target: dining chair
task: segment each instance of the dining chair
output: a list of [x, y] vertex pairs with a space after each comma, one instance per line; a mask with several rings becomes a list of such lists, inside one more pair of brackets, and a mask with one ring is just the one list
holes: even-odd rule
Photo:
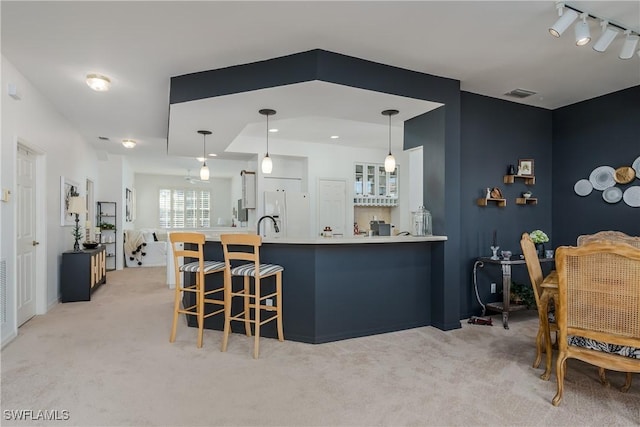
[[[224, 234], [220, 237], [223, 248], [225, 263], [225, 280], [228, 285], [225, 290], [226, 310], [222, 345], [221, 351], [226, 351], [231, 327], [231, 321], [244, 322], [246, 335], [251, 337], [251, 325], [253, 325], [254, 345], [253, 356], [256, 360], [259, 356], [259, 343], [261, 326], [269, 322], [276, 321], [278, 340], [284, 341], [282, 314], [282, 277], [283, 267], [276, 264], [263, 264], [260, 260], [260, 247], [262, 243], [262, 236], [250, 234]], [[232, 305], [234, 297], [242, 300], [242, 311], [234, 314]], [[243, 277], [243, 285], [241, 289], [234, 291], [233, 277]], [[275, 285], [269, 287], [263, 280], [270, 277], [275, 277]], [[264, 311], [267, 317], [261, 317]]]
[[[606, 230], [591, 234], [587, 234], [578, 236], [577, 241], [577, 245], [580, 246], [590, 242], [603, 241], [608, 241], [626, 243], [640, 249], [640, 237], [631, 236], [619, 231], [610, 230]], [[627, 372], [625, 382], [620, 390], [626, 392], [631, 387], [632, 381], [632, 373]], [[599, 376], [600, 380], [603, 385], [609, 386], [610, 384], [606, 377], [606, 373], [604, 368], [599, 368]]]
[[631, 373], [640, 373], [640, 279], [640, 249], [624, 243], [605, 241], [594, 241], [577, 247], [561, 246], [556, 251], [556, 264], [558, 275], [558, 299], [556, 309], [559, 337], [558, 342], [559, 352], [556, 364], [557, 392], [552, 401], [554, 406], [559, 405], [563, 397], [566, 360], [572, 357], [605, 369]]
[[[553, 270], [545, 280], [543, 274], [535, 245], [529, 234], [525, 232], [522, 235], [520, 243], [523, 253], [535, 299], [539, 317], [539, 326], [536, 338], [536, 357], [532, 367], [537, 368], [542, 360], [542, 353], [544, 349], [545, 332], [545, 328], [548, 327], [550, 332], [555, 332], [557, 343], [557, 333], [558, 329], [553, 309], [544, 309], [549, 305], [541, 303], [541, 297], [542, 293], [541, 286], [543, 280], [553, 281], [556, 274]], [[548, 357], [552, 357], [549, 353]]]
[[[224, 312], [224, 275], [222, 275], [221, 285], [216, 286], [207, 290], [206, 286], [205, 277], [212, 274], [225, 272], [225, 263], [221, 261], [205, 261], [203, 248], [205, 241], [205, 235], [201, 233], [189, 232], [171, 232], [169, 238], [173, 251], [175, 278], [174, 306], [172, 327], [170, 337], [170, 343], [175, 341], [179, 314], [195, 316], [197, 320], [198, 330], [197, 347], [201, 348], [203, 344], [204, 319]], [[195, 284], [185, 285], [183, 273], [195, 273]], [[185, 293], [195, 295], [195, 301], [180, 308], [181, 302], [185, 302]], [[211, 312], [205, 313], [207, 304], [215, 306]], [[208, 298], [214, 294], [219, 294], [219, 298]], [[189, 263], [188, 259], [196, 259]], [[186, 298], [189, 302], [193, 298]]]

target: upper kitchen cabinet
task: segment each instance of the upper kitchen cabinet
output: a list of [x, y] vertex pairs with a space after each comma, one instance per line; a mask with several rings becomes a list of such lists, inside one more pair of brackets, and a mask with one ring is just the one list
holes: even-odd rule
[[398, 167], [392, 172], [386, 172], [383, 164], [374, 164], [356, 163], [354, 167], [354, 205], [359, 206], [397, 206], [398, 202]]

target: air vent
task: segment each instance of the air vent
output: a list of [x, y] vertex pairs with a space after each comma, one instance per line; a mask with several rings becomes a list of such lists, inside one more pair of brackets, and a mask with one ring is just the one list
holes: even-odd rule
[[535, 92], [519, 88], [506, 93], [505, 92], [505, 96], [508, 96], [521, 99], [524, 98], [528, 97], [537, 93]]
[[101, 136], [100, 136], [97, 138], [103, 141], [108, 141], [110, 140], [109, 137]]

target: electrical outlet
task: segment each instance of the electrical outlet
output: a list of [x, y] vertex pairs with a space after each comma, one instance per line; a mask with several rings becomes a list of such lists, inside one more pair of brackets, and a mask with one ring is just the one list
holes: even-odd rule
[[497, 290], [496, 287], [496, 283], [491, 283], [491, 294], [495, 294]]
[[273, 306], [273, 299], [271, 298], [269, 298], [265, 300], [265, 304], [268, 306]]

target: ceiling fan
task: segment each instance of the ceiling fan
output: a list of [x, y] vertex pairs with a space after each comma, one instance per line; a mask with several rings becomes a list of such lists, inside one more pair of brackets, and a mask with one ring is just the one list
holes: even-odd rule
[[201, 183], [208, 183], [208, 181], [204, 181], [200, 179], [197, 177], [191, 176], [190, 171], [188, 168], [187, 173], [188, 171], [187, 176], [184, 177], [185, 180], [192, 184]]

